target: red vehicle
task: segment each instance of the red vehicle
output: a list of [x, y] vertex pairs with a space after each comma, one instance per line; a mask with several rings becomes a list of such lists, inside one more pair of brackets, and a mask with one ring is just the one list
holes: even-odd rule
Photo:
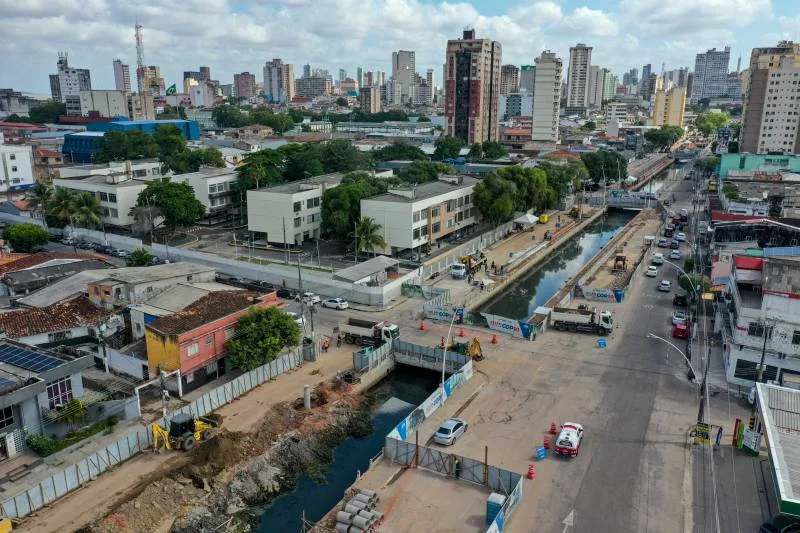
[[673, 328], [672, 334], [673, 338], [685, 339], [689, 339], [689, 328], [687, 324], [676, 324]]

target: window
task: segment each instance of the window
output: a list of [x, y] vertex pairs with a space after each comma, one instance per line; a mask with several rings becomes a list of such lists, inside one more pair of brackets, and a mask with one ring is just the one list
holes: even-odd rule
[[213, 344], [213, 336], [210, 335], [206, 337], [205, 342], [206, 346], [209, 346]]
[[464, 204], [466, 205], [471, 203], [471, 194], [470, 196], [469, 194], [464, 197]]
[[0, 412], [0, 428], [4, 428], [10, 426], [14, 424], [13, 411], [11, 406], [3, 408]]
[[297, 228], [301, 226], [302, 221], [302, 217], [298, 217], [294, 219], [294, 227]]
[[100, 200], [106, 202], [108, 201], [108, 194], [105, 192], [101, 192], [99, 193], [100, 197]]
[[436, 217], [440, 216], [440, 207], [439, 206], [431, 208], [431, 217]]
[[65, 405], [73, 398], [72, 389], [72, 385], [70, 377], [63, 377], [47, 384], [46, 386], [50, 410]]
[[414, 223], [419, 222], [420, 218], [420, 211], [415, 211], [413, 214], [413, 221]]
[[413, 239], [416, 240], [420, 238], [420, 228], [417, 228], [413, 230]]
[[197, 343], [193, 343], [187, 347], [187, 356], [191, 357], [197, 355], [199, 352], [199, 344]]
[[800, 330], [794, 330], [793, 332], [792, 341], [792, 345], [796, 345], [800, 344]]
[[437, 222], [432, 225], [432, 233], [435, 234], [440, 232], [441, 228], [441, 223], [439, 222]]
[[108, 196], [108, 201], [111, 203], [116, 203], [117, 201], [117, 197], [115, 193], [109, 193]]
[[17, 172], [17, 166], [12, 166], [11, 169], [12, 172]]
[[460, 207], [464, 205], [464, 199], [463, 197], [459, 197], [457, 200], [457, 206]]
[[145, 177], [147, 174], [147, 170], [145, 169], [139, 169], [141, 170], [136, 170], [134, 171], [134, 175], [137, 177]]
[[309, 209], [320, 206], [320, 202], [321, 198], [319, 197], [314, 197], [316, 198], [312, 198], [308, 199], [306, 203], [307, 209]]
[[118, 216], [118, 210], [113, 208], [110, 208], [108, 212], [108, 216], [110, 216], [112, 218], [117, 218]]
[[302, 208], [302, 202], [301, 202], [297, 201], [299, 202], [294, 202], [293, 207], [294, 212], [299, 212]]
[[420, 228], [421, 230], [421, 235], [423, 236], [427, 236], [428, 234], [428, 227], [429, 226], [425, 225]]
[[307, 216], [307, 222], [310, 223], [319, 222], [321, 219], [321, 214], [319, 213], [314, 213], [314, 214]]
[[72, 333], [69, 329], [64, 331], [55, 332], [51, 333], [48, 333], [48, 342], [52, 343], [56, 342], [60, 342], [72, 338]]
[[10, 154], [9, 159], [13, 161], [13, 160], [17, 159], [16, 158], [15, 154], [11, 153], [13, 154]]
[[224, 331], [225, 340], [229, 340], [233, 337], [235, 333], [235, 329], [231, 328]]
[[[763, 337], [765, 332], [765, 327], [763, 323], [757, 322], [752, 322], [748, 324], [748, 335], [753, 336], [759, 337]], [[772, 333], [773, 326], [769, 326], [767, 329], [767, 337], [770, 338]]]

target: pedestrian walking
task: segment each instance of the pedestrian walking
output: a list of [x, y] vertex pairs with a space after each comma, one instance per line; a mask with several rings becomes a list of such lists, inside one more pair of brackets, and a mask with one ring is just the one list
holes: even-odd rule
[[322, 347], [323, 353], [327, 353], [329, 348], [330, 343], [328, 339], [326, 338], [323, 343]]
[[340, 348], [342, 343], [342, 338], [341, 334], [338, 334], [337, 337], [337, 348]]
[[454, 470], [455, 478], [459, 480], [461, 473], [461, 462], [457, 457], [454, 462]]

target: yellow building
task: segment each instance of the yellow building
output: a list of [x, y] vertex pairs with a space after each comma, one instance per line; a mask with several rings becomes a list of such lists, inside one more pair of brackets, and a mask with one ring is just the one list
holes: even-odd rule
[[666, 125], [683, 127], [684, 112], [686, 101], [686, 87], [674, 87], [668, 90], [660, 89], [656, 91], [651, 124], [658, 127]]

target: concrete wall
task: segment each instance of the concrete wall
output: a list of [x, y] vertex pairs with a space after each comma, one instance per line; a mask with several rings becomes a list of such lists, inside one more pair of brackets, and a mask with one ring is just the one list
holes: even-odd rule
[[144, 379], [143, 371], [143, 367], [148, 367], [148, 361], [139, 359], [135, 357], [121, 353], [117, 350], [106, 346], [106, 354], [108, 361], [109, 368], [114, 371], [120, 373], [133, 377], [139, 380]]

